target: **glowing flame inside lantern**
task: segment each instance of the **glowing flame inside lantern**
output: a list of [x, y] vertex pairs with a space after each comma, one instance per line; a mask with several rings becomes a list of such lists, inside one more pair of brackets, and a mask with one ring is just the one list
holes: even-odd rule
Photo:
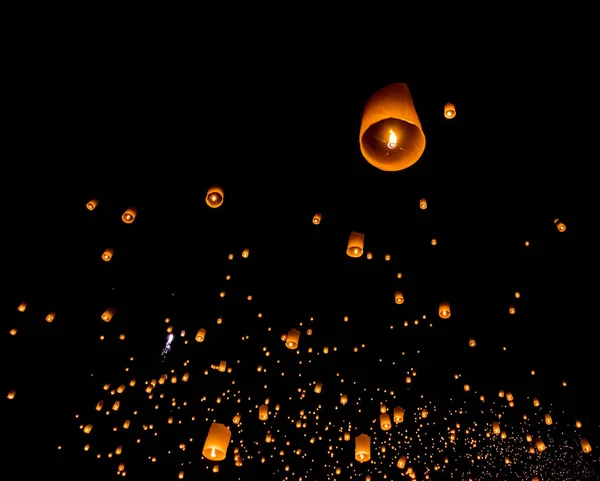
[[391, 129], [390, 128], [389, 135], [389, 140], [387, 145], [389, 149], [393, 149], [396, 148], [397, 144], [397, 137], [393, 130]]
[[211, 457], [214, 458], [216, 457], [216, 453], [215, 448], [212, 448], [211, 451]]

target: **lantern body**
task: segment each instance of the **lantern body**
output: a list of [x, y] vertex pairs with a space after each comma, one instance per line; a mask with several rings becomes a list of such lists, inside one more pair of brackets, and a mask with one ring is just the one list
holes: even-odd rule
[[448, 319], [450, 317], [451, 313], [450, 308], [450, 304], [445, 301], [441, 301], [439, 305], [439, 316], [444, 319]]
[[211, 186], [208, 190], [206, 197], [206, 202], [209, 207], [213, 208], [217, 208], [221, 206], [223, 202], [224, 198], [224, 194], [223, 189], [219, 186]]
[[322, 214], [320, 213], [316, 213], [313, 217], [313, 224], [317, 225], [320, 224], [322, 218]]
[[293, 349], [291, 350], [297, 349], [299, 341], [300, 333], [297, 329], [293, 328], [288, 331], [288, 333], [286, 339], [286, 347], [288, 347], [288, 349]]
[[395, 407], [393, 412], [394, 418], [394, 422], [398, 423], [402, 423], [404, 419], [404, 410], [402, 407], [396, 406], [398, 407]]
[[104, 312], [101, 317], [103, 321], [108, 322], [111, 320], [115, 312], [116, 312], [114, 308], [107, 308]]
[[86, 204], [86, 208], [91, 211], [95, 209], [96, 208], [98, 204], [98, 200], [96, 199], [92, 199]]
[[454, 105], [453, 104], [449, 102], [445, 104], [444, 109], [444, 116], [449, 119], [455, 118], [456, 114], [456, 109]]
[[355, 258], [362, 256], [364, 247], [364, 234], [355, 232], [351, 232], [348, 242], [347, 250], [346, 252], [348, 256]]
[[314, 390], [315, 393], [321, 393], [322, 389], [322, 383], [318, 382], [315, 387]]
[[215, 461], [221, 461], [225, 459], [227, 450], [231, 436], [231, 431], [223, 424], [213, 422], [209, 429], [202, 453], [205, 458]]
[[28, 304], [26, 303], [28, 302], [21, 302], [17, 309], [20, 312], [24, 312], [26, 309]]
[[425, 198], [421, 198], [420, 201], [420, 208], [423, 210], [427, 209], [427, 203]]
[[359, 138], [361, 151], [366, 160], [375, 167], [384, 171], [397, 171], [408, 168], [419, 160], [425, 148], [425, 137], [412, 100], [408, 87], [405, 83], [396, 83], [387, 86], [375, 93], [367, 102], [364, 108], [361, 122]]
[[130, 224], [134, 221], [137, 214], [137, 209], [134, 207], [129, 207], [122, 215], [122, 221], [127, 224]]
[[402, 304], [404, 301], [403, 293], [400, 291], [396, 291], [395, 294], [395, 303], [398, 304]]
[[110, 261], [111, 260], [114, 253], [114, 249], [112, 248], [106, 248], [102, 255], [102, 259], [106, 262]]
[[361, 434], [355, 438], [355, 459], [360, 462], [366, 462], [371, 459], [370, 452], [370, 444], [371, 438], [365, 434]]
[[586, 438], [582, 438], [580, 441], [580, 444], [582, 449], [584, 453], [590, 453], [592, 450], [592, 448], [589, 442]]
[[204, 328], [200, 328], [197, 333], [195, 339], [198, 342], [203, 342], [205, 338], [206, 334], [206, 330]]
[[264, 404], [259, 407], [259, 419], [264, 421], [268, 419], [268, 406], [265, 404]]
[[379, 417], [381, 429], [385, 431], [389, 430], [391, 427], [391, 422], [389, 414], [385, 413], [381, 413]]

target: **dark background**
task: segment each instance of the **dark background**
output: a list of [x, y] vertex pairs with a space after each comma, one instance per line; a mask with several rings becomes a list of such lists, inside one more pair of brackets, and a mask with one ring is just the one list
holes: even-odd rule
[[[222, 56], [120, 45], [98, 43], [57, 48], [38, 45], [12, 69], [2, 201], [5, 290], [2, 300], [2, 387], [18, 394], [0, 408], [6, 470], [25, 476], [39, 471], [69, 479], [112, 479], [119, 461], [126, 464], [128, 478], [176, 479], [182, 469], [186, 479], [333, 479], [336, 465], [342, 468], [341, 480], [399, 476], [395, 452], [405, 452], [419, 476], [448, 456], [449, 464], [430, 478], [501, 475], [504, 480], [539, 474], [545, 479], [585, 479], [598, 450], [596, 325], [593, 284], [595, 249], [583, 231], [588, 154], [577, 119], [588, 111], [585, 88], [576, 73], [558, 79], [551, 65], [490, 63], [468, 74], [443, 61], [423, 75], [397, 61], [364, 70], [325, 51], [287, 61], [274, 53], [241, 52], [253, 61], [241, 65]], [[428, 143], [421, 159], [407, 170], [382, 173], [361, 156], [358, 137], [362, 108], [372, 93], [393, 82], [407, 82]], [[242, 414], [242, 432], [235, 431], [220, 474], [210, 474], [200, 453], [211, 419], [230, 425], [236, 411]], [[338, 442], [339, 430], [350, 423], [353, 436], [371, 431], [377, 446], [387, 441], [388, 457], [379, 453], [367, 467], [353, 462], [353, 443]], [[384, 434], [375, 423], [380, 402], [405, 407], [408, 421]], [[171, 371], [191, 373], [189, 382], [161, 385], [152, 401], [146, 397], [144, 383]], [[477, 427], [478, 448], [469, 445], [462, 434], [454, 447], [440, 441], [456, 423]], [[344, 253], [350, 231], [365, 233], [365, 247], [375, 258], [351, 259]], [[255, 407], [267, 397], [282, 407], [279, 415], [266, 423], [258, 422]], [[542, 435], [550, 448], [542, 455], [527, 456], [524, 431]], [[286, 349], [279, 337], [293, 327], [301, 328], [300, 356]], [[502, 442], [483, 436], [500, 412], [510, 438]], [[225, 188], [224, 204], [211, 210], [203, 199], [213, 183]], [[318, 410], [319, 418], [298, 431], [292, 422], [301, 410]], [[168, 316], [176, 334], [171, 353], [162, 358]], [[135, 377], [138, 385], [112, 397], [101, 386], [126, 384]], [[93, 409], [101, 398], [108, 408], [119, 397], [122, 409], [108, 416]], [[451, 302], [452, 318], [441, 321], [436, 308], [442, 299]], [[139, 211], [134, 224], [124, 225], [120, 216], [131, 205]], [[516, 406], [509, 409], [497, 393], [501, 389], [514, 393]], [[209, 367], [224, 359], [235, 371], [219, 375]], [[578, 439], [584, 435], [593, 445], [592, 455], [582, 455]], [[430, 409], [430, 422], [419, 427], [418, 408]], [[233, 467], [233, 446], [239, 446], [245, 465]], [[443, 118], [444, 103], [456, 105], [456, 119]], [[115, 248], [114, 260], [106, 264], [100, 257], [106, 246]], [[108, 325], [99, 316], [110, 305], [117, 309]], [[192, 340], [200, 326], [208, 331], [203, 345]], [[394, 305], [393, 292], [402, 289], [406, 303]], [[310, 383], [324, 382], [323, 393], [317, 398]], [[267, 430], [277, 434], [273, 446], [263, 443]], [[78, 426], [93, 422], [93, 433], [84, 436]], [[552, 411], [554, 426], [543, 426], [544, 413]], [[166, 425], [169, 414], [186, 420], [178, 425]], [[411, 367], [419, 373], [408, 386], [404, 380]], [[92, 197], [101, 201], [93, 212], [84, 207]], [[338, 407], [341, 392], [350, 396], [345, 410]], [[328, 444], [341, 447], [333, 460], [327, 453]], [[555, 229], [555, 217], [567, 224], [564, 234]], [[316, 211], [324, 215], [320, 226], [310, 222]], [[58, 313], [52, 324], [43, 321], [50, 310]], [[22, 300], [30, 303], [24, 314], [15, 310]], [[119, 428], [127, 417], [133, 420], [128, 432]], [[543, 408], [534, 410], [531, 398], [539, 397]], [[106, 458], [120, 444], [124, 454]], [[428, 210], [418, 209], [421, 197], [427, 198]], [[478, 454], [486, 456], [472, 467], [470, 459]], [[141, 427], [153, 423], [157, 437]], [[309, 444], [313, 432], [325, 439]]]

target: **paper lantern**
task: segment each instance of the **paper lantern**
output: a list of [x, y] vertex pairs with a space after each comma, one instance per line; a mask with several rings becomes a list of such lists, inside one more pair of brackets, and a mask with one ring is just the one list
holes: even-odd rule
[[559, 232], [564, 232], [566, 229], [566, 225], [557, 218], [554, 221], [555, 224]]
[[313, 217], [313, 224], [317, 225], [320, 224], [322, 218], [322, 214], [320, 213], [316, 213]]
[[342, 394], [340, 397], [340, 403], [343, 405], [347, 404], [348, 399], [347, 396], [348, 395]]
[[546, 448], [546, 447], [543, 441], [539, 438], [538, 437], [535, 441], [535, 445], [537, 449], [539, 452], [543, 452]]
[[492, 425], [493, 433], [496, 434], [500, 434], [501, 430], [500, 425], [500, 423], [496, 421], [497, 422], [493, 422]]
[[367, 162], [379, 169], [385, 171], [397, 171], [408, 168], [419, 160], [425, 148], [425, 137], [412, 100], [408, 87], [405, 83], [396, 83], [387, 86], [378, 91], [369, 98], [364, 108], [361, 122], [359, 138], [361, 151]]
[[355, 258], [362, 256], [364, 247], [364, 234], [355, 232], [351, 232], [349, 238], [346, 252], [348, 256]]
[[419, 204], [421, 209], [423, 210], [427, 209], [427, 203], [425, 198], [421, 198], [420, 200], [420, 204]]
[[117, 311], [114, 308], [110, 307], [106, 309], [101, 316], [101, 319], [106, 322], [109, 322], [112, 318], [115, 315], [113, 314]]
[[264, 404], [259, 407], [259, 419], [264, 421], [268, 419], [268, 406], [265, 404]]
[[218, 186], [211, 186], [208, 190], [206, 197], [206, 202], [209, 207], [213, 208], [217, 208], [221, 206], [224, 200], [224, 193], [222, 188]]
[[286, 346], [287, 348], [292, 350], [297, 349], [299, 341], [299, 338], [301, 333], [297, 329], [293, 328], [288, 331], [288, 333], [286, 339]]
[[91, 211], [95, 209], [96, 208], [98, 204], [98, 200], [97, 199], [93, 199], [86, 203], [86, 208]]
[[114, 249], [112, 248], [106, 248], [102, 255], [102, 259], [106, 262], [110, 261], [111, 260], [114, 253]]
[[551, 414], [547, 413], [546, 415], [545, 413], [545, 418], [544, 418], [546, 426], [547, 425], [552, 425], [553, 422]]
[[455, 117], [456, 115], [456, 111], [455, 107], [451, 102], [450, 104], [449, 102], [445, 104], [444, 109], [444, 115], [446, 118], [451, 119]]
[[438, 312], [440, 317], [444, 319], [448, 319], [450, 317], [451, 313], [450, 306], [449, 302], [443, 301], [441, 303], [440, 301]]
[[397, 464], [398, 468], [402, 469], [405, 467], [407, 458], [406, 457], [405, 455], [402, 455], [398, 460]]
[[386, 431], [390, 429], [391, 427], [391, 422], [389, 414], [385, 413], [383, 413], [379, 415], [380, 426], [382, 430]]
[[242, 258], [247, 258], [249, 257], [249, 253], [250, 253], [248, 248], [245, 248], [242, 252]]
[[398, 406], [394, 408], [393, 414], [394, 422], [397, 423], [402, 423], [404, 419], [404, 409]]
[[315, 387], [314, 390], [315, 393], [321, 393], [322, 389], [322, 383], [318, 382]]
[[206, 334], [206, 330], [204, 328], [200, 328], [197, 333], [195, 337], [195, 340], [198, 342], [203, 342], [205, 338]]
[[21, 302], [17, 309], [20, 312], [25, 312], [26, 309], [28, 304], [26, 303], [28, 302]]
[[135, 207], [128, 207], [122, 215], [122, 221], [127, 224], [131, 224], [135, 220], [137, 213], [137, 208]]
[[371, 458], [371, 453], [370, 446], [371, 438], [365, 434], [361, 434], [355, 438], [355, 459], [360, 462], [368, 462]]
[[53, 311], [46, 316], [45, 320], [49, 323], [53, 322], [54, 318], [55, 320], [56, 313]]
[[584, 453], [590, 453], [592, 450], [592, 448], [589, 442], [586, 438], [582, 438], [580, 441], [580, 444], [582, 449]]
[[403, 293], [400, 291], [396, 291], [395, 294], [395, 303], [398, 304], [403, 304], [404, 300]]
[[8, 394], [7, 395], [7, 399], [12, 400], [15, 398], [16, 392], [13, 390], [9, 390]]
[[223, 424], [213, 422], [210, 427], [207, 436], [202, 453], [205, 458], [215, 461], [221, 461], [225, 459], [227, 450], [231, 437], [231, 431]]
[[470, 347], [474, 347], [476, 346], [476, 342], [474, 338], [471, 338], [469, 341], [469, 345]]

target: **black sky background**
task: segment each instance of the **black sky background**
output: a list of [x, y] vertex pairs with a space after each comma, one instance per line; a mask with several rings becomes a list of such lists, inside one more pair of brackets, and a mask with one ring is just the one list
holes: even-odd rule
[[[255, 345], [235, 347], [228, 336], [247, 330], [259, 309], [275, 331], [269, 345], [301, 320], [318, 318], [321, 342], [340, 345], [364, 342], [370, 347], [360, 358], [339, 354], [332, 360], [336, 369], [353, 373], [372, 386], [402, 384], [404, 375], [389, 369], [370, 370], [376, 357], [394, 358], [400, 350], [423, 346], [418, 363], [429, 396], [442, 404], [458, 389], [451, 377], [456, 371], [492, 398], [499, 388], [527, 396], [533, 391], [568, 412], [567, 419], [585, 419], [596, 452], [599, 438], [590, 430], [598, 425], [594, 294], [588, 280], [593, 273], [594, 248], [582, 232], [582, 185], [587, 177], [585, 145], [576, 143], [577, 124], [563, 120], [584, 115], [587, 105], [579, 78], [548, 84], [546, 70], [534, 64], [510, 76], [499, 66], [482, 68], [476, 75], [445, 75], [443, 67], [425, 75], [397, 64], [358, 73], [352, 62], [315, 64], [311, 58], [286, 66], [269, 56], [239, 67], [200, 56], [192, 62], [178, 54], [155, 56], [123, 49], [116, 56], [93, 49], [50, 55], [42, 50], [30, 69], [12, 72], [15, 89], [6, 133], [9, 146], [2, 201], [7, 289], [2, 301], [3, 326], [2, 352], [4, 389], [14, 386], [19, 397], [2, 405], [3, 431], [11, 440], [6, 459], [18, 460], [19, 469], [104, 476], [115, 472], [80, 452], [83, 441], [73, 413], [91, 413], [104, 377], [121, 370], [128, 355], [136, 355], [140, 366], [155, 363], [164, 341], [165, 316], [190, 334], [223, 314], [227, 327], [214, 329], [213, 357], [228, 345], [238, 357], [252, 359]], [[362, 107], [373, 92], [393, 82], [407, 82], [427, 140], [424, 156], [413, 166], [400, 172], [382, 172], [369, 165], [359, 152], [358, 137]], [[408, 336], [393, 337], [386, 326], [425, 315], [437, 325], [431, 332], [413, 329]], [[345, 250], [350, 231], [365, 232], [365, 249], [374, 253], [374, 260], [347, 258]], [[203, 198], [211, 184], [223, 185], [226, 199], [219, 209], [209, 209]], [[109, 304], [117, 307], [119, 325], [103, 325], [98, 316]], [[127, 342], [99, 343], [99, 333], [127, 332]], [[438, 302], [451, 301], [452, 319], [441, 322], [436, 313]], [[128, 206], [138, 207], [135, 223], [126, 226], [119, 217]], [[444, 119], [443, 106], [448, 100], [457, 106], [456, 119]], [[103, 264], [99, 255], [109, 245], [115, 248], [114, 260]], [[392, 295], [400, 284], [407, 303], [394, 306]], [[344, 314], [361, 321], [342, 335]], [[479, 341], [476, 362], [466, 344], [472, 335]], [[231, 289], [233, 300], [219, 304], [218, 291]], [[249, 378], [241, 382], [249, 393], [261, 392]], [[238, 254], [247, 246], [252, 253], [242, 267]], [[168, 362], [176, 363], [186, 356], [175, 348]], [[84, 206], [93, 197], [101, 202], [92, 213]], [[560, 234], [552, 221], [558, 217], [568, 227]], [[315, 212], [324, 213], [321, 226], [310, 223]], [[26, 314], [15, 311], [22, 300], [30, 302]], [[52, 325], [43, 320], [50, 310], [58, 313]], [[65, 457], [55, 456], [56, 444], [64, 445]], [[420, 197], [427, 198], [428, 210], [417, 208]], [[232, 288], [224, 282], [227, 272], [236, 280]], [[20, 333], [13, 338], [6, 333], [16, 324]], [[508, 316], [509, 304], [517, 306], [517, 314]], [[253, 294], [252, 309], [242, 298]], [[289, 354], [277, 343], [274, 352]], [[228, 266], [230, 251], [238, 258]]]

